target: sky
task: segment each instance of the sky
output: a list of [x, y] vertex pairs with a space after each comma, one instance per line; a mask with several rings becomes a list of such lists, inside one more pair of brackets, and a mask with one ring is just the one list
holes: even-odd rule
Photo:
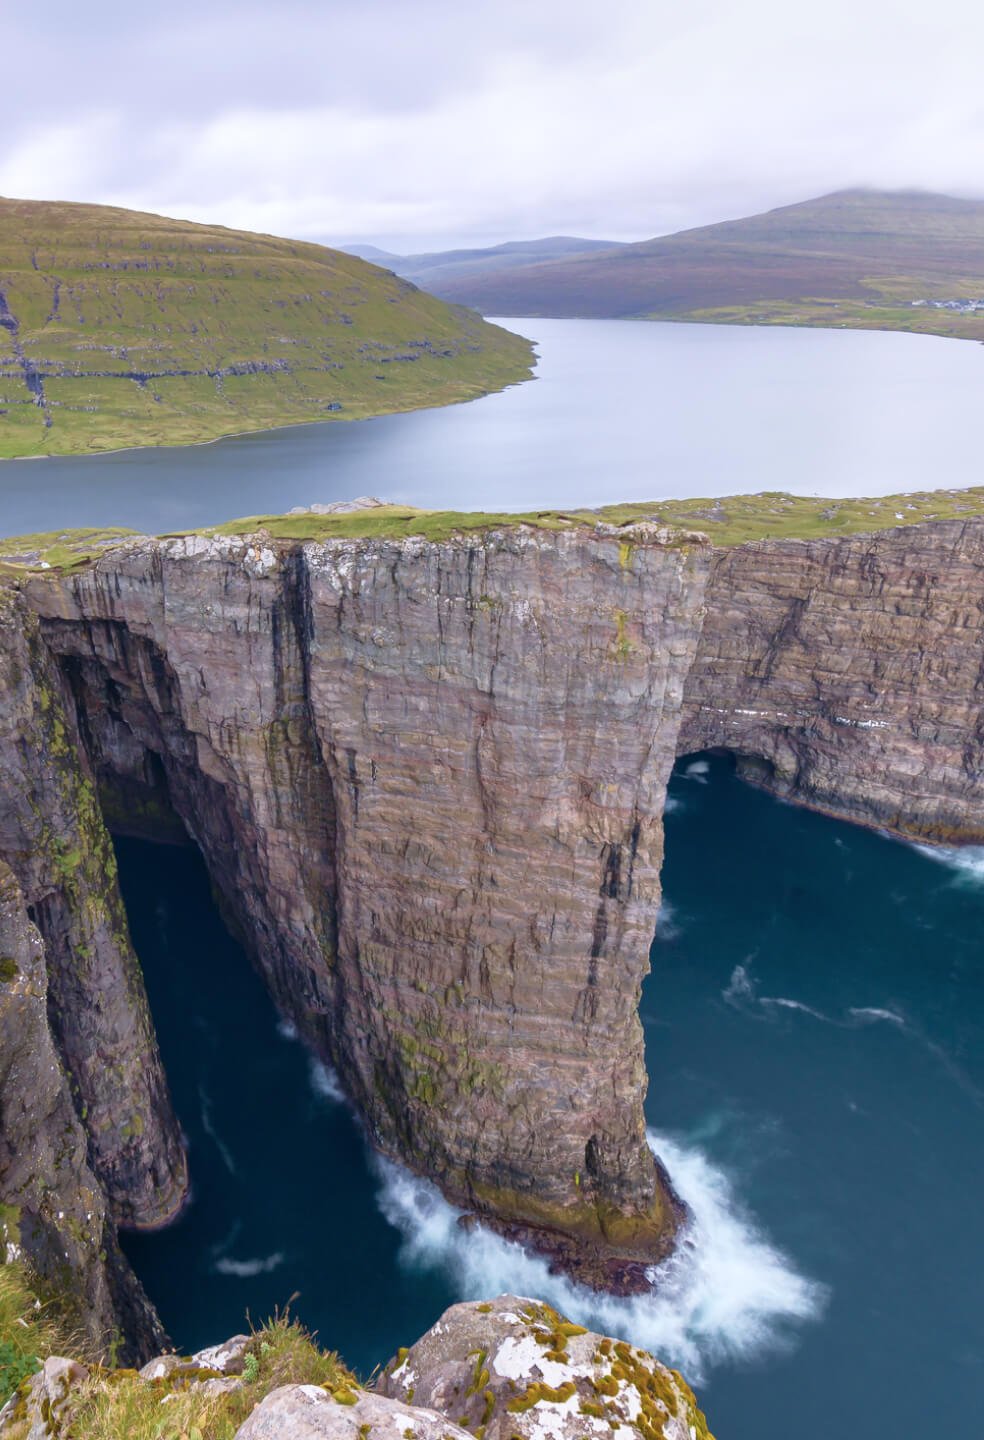
[[984, 198], [984, 6], [964, 0], [589, 0], [172, 0], [158, 7], [121, 0], [50, 0], [36, 6], [0, 0], [4, 76], [0, 99], [0, 195], [106, 203], [328, 243], [369, 242], [400, 253], [554, 234], [633, 240], [747, 214], [850, 186], [921, 188]]

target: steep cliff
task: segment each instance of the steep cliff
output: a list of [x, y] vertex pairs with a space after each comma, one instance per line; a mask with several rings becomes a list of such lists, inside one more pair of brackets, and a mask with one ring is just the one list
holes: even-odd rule
[[778, 793], [857, 822], [946, 845], [984, 841], [984, 522], [973, 518], [899, 528], [841, 539], [766, 541], [717, 551], [706, 593], [706, 615], [694, 665], [688, 677], [678, 752], [722, 747], [735, 753], [741, 772]]
[[[730, 749], [749, 778], [849, 818], [948, 843], [981, 839], [982, 633], [984, 626], [984, 520], [950, 521], [827, 540], [775, 540], [717, 549], [700, 536], [643, 523], [618, 528], [547, 516], [541, 524], [450, 526], [410, 517], [433, 537], [385, 533], [388, 517], [375, 515], [365, 535], [280, 539], [273, 521], [252, 534], [124, 540], [71, 573], [24, 573], [7, 596], [12, 642], [30, 650], [6, 679], [0, 784], [16, 797], [28, 755], [37, 798], [0, 849], [24, 883], [49, 853], [45, 916], [93, 892], [119, 917], [111, 864], [79, 881], [57, 871], [58, 846], [25, 817], [58, 815], [51, 834], [70, 835], [79, 818], [34, 772], [55, 762], [43, 695], [67, 696], [62, 746], [73, 796], [95, 779], [106, 813], [150, 834], [188, 833], [201, 848], [227, 915], [243, 936], [283, 1012], [336, 1067], [376, 1146], [436, 1179], [451, 1198], [515, 1236], [546, 1246], [575, 1275], [630, 1288], [671, 1242], [680, 1209], [645, 1144], [642, 1109], [645, 1078], [637, 1002], [658, 906], [664, 788], [674, 756], [707, 746]], [[154, 1119], [136, 1181], [155, 1174], [157, 1214], [182, 1188], [162, 1079], [150, 1060], [141, 1112]], [[121, 1048], [144, 1063], [154, 1046], [120, 918], [117, 978], [104, 989], [130, 996]], [[76, 989], [52, 990], [59, 1033], [99, 1016], [98, 989], [82, 972]], [[90, 815], [86, 853], [102, 853], [102, 824]], [[59, 956], [79, 945], [49, 921]]]
[[171, 805], [201, 847], [215, 882], [284, 1010], [334, 1062], [378, 1146], [438, 1179], [451, 1197], [510, 1226], [541, 1226], [591, 1242], [566, 1263], [648, 1261], [667, 1249], [677, 1210], [645, 1143], [642, 1103], [646, 1076], [636, 1008], [659, 891], [662, 801], [707, 568], [703, 550], [650, 526], [617, 536], [578, 529], [550, 535], [519, 527], [433, 544], [416, 538], [295, 544], [234, 538], [134, 542], [74, 576], [32, 581], [29, 598], [75, 695], [90, 757], [103, 790], [122, 784], [145, 812]]
[[9, 868], [0, 862], [0, 1175], [2, 1179], [0, 1233], [6, 1261], [26, 1256], [45, 1296], [54, 1299], [96, 1351], [108, 1347], [122, 1359], [136, 1358], [161, 1345], [164, 1338], [156, 1316], [122, 1256], [104, 1191], [88, 1162], [86, 1133], [73, 1105], [70, 1084], [48, 1025], [48, 982], [42, 938], [29, 917], [22, 892]]

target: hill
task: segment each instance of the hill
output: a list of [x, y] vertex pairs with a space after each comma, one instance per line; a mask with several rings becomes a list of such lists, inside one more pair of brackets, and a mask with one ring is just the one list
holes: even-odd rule
[[105, 450], [124, 446], [191, 443], [237, 432], [333, 417], [348, 419], [469, 399], [529, 377], [530, 344], [353, 256], [314, 245], [107, 207], [0, 199], [0, 457]]
[[460, 275], [434, 273], [433, 290], [443, 296], [500, 315], [623, 317], [854, 326], [922, 331], [984, 339], [984, 312], [941, 307], [946, 303], [984, 299], [984, 202], [922, 193], [853, 190], [735, 220], [643, 242], [503, 269], [490, 267]]
[[351, 253], [385, 266], [404, 278], [435, 293], [460, 283], [466, 286], [471, 279], [557, 259], [570, 259], [622, 247], [616, 242], [564, 236], [553, 236], [525, 241], [511, 241], [492, 247], [401, 255], [380, 251], [370, 245], [344, 247]]

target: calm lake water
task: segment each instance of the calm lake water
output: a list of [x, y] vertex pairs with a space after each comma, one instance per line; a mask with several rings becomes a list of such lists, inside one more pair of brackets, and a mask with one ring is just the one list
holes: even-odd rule
[[510, 510], [780, 489], [800, 494], [863, 495], [981, 483], [978, 416], [984, 385], [984, 350], [979, 344], [903, 334], [632, 322], [524, 319], [500, 321], [537, 341], [540, 357], [536, 380], [468, 404], [365, 421], [297, 426], [190, 448], [133, 450], [104, 456], [0, 462], [0, 536], [66, 527], [116, 524], [156, 533], [367, 494], [433, 508]]
[[189, 1140], [195, 1200], [173, 1230], [125, 1239], [127, 1250], [180, 1347], [212, 1343], [300, 1291], [297, 1313], [364, 1373], [424, 1331], [451, 1300], [514, 1288], [549, 1298], [572, 1315], [648, 1346], [691, 1377], [721, 1440], [824, 1440], [842, 1432], [875, 1437], [962, 1434], [981, 1404], [984, 1320], [980, 1303], [980, 1197], [984, 1190], [984, 852], [931, 853], [785, 805], [738, 782], [727, 760], [694, 756], [676, 768], [666, 826], [665, 899], [642, 1003], [651, 1087], [647, 1108], [653, 1139], [695, 1215], [696, 1232], [654, 1298], [599, 1302], [546, 1275], [544, 1267], [494, 1237], [465, 1234], [431, 1187], [370, 1159], [332, 1080], [283, 1029], [245, 957], [220, 926], [197, 853], [119, 842], [123, 887], [179, 1114]]

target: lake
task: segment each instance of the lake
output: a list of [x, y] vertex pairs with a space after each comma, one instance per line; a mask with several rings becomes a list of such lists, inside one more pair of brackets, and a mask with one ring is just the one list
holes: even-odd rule
[[451, 1301], [513, 1290], [549, 1299], [570, 1316], [647, 1346], [694, 1382], [715, 1432], [725, 1440], [822, 1440], [842, 1432], [882, 1437], [967, 1433], [967, 1417], [978, 1411], [984, 1376], [984, 1317], [979, 1300], [979, 1205], [984, 1186], [984, 852], [932, 853], [780, 802], [739, 782], [726, 758], [692, 757], [676, 766], [666, 820], [665, 896], [640, 1009], [647, 1043], [651, 1139], [696, 1218], [692, 1241], [667, 1268], [655, 1296], [620, 1300], [590, 1298], [495, 1236], [465, 1231], [431, 1186], [369, 1156], [330, 1072], [315, 1062], [281, 1023], [242, 951], [222, 928], [198, 852], [120, 840], [121, 879], [179, 1116], [189, 1140], [194, 1199], [176, 1227], [155, 1234], [124, 1236], [125, 1247], [180, 1349], [212, 1344], [300, 1292], [295, 1311], [364, 1374], [422, 1333]]
[[977, 422], [984, 385], [984, 348], [975, 343], [894, 333], [637, 322], [632, 321], [500, 320], [537, 341], [540, 358], [535, 380], [464, 405], [356, 422], [329, 422], [285, 428], [194, 447], [135, 450], [95, 456], [0, 462], [0, 536], [90, 525], [121, 525], [156, 533], [367, 494], [430, 508], [517, 510], [780, 489], [800, 494], [863, 495], [977, 484], [981, 479]]

